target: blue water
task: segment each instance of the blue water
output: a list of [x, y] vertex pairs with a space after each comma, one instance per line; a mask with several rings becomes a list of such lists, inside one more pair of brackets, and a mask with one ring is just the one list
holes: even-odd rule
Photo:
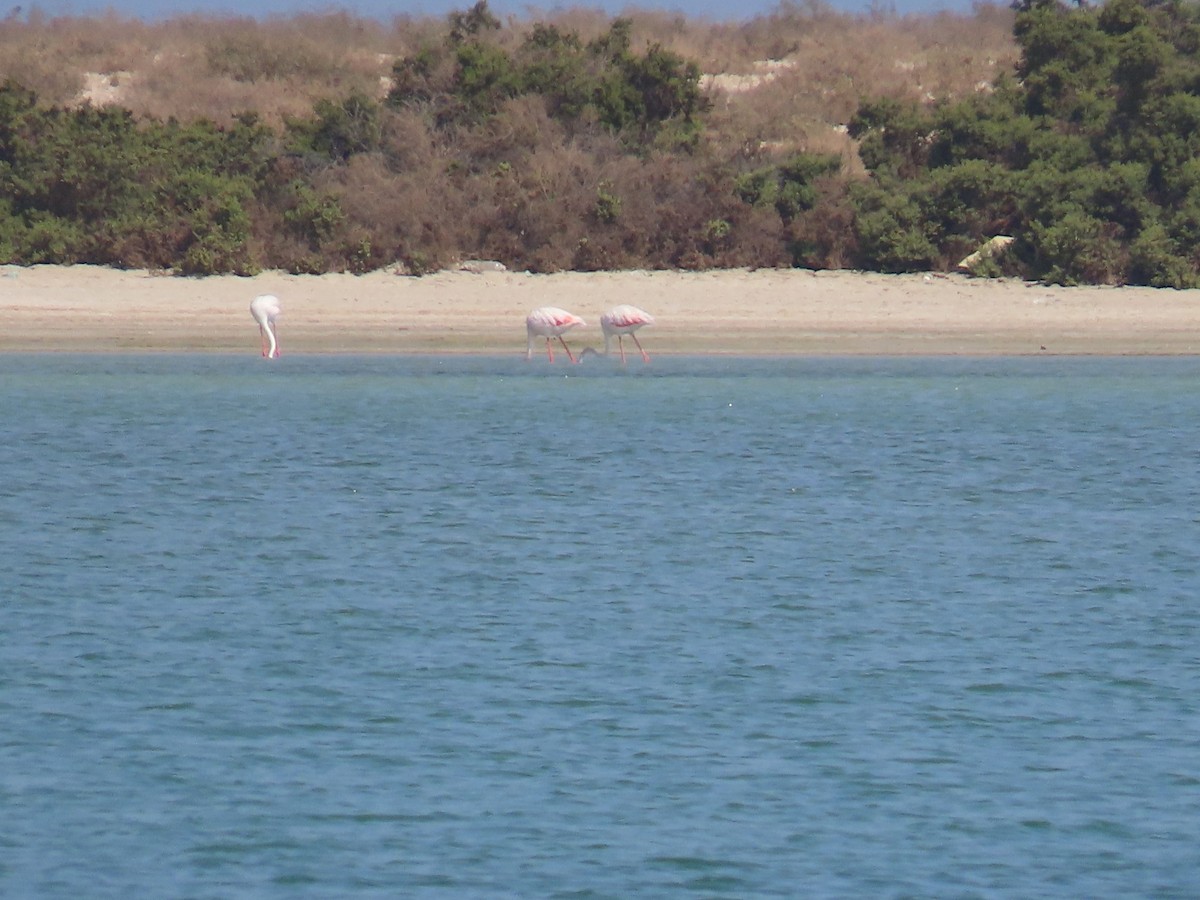
[[1200, 881], [1200, 359], [818, 360], [655, 359], [651, 366], [557, 365], [513, 359], [159, 356], [2, 356], [0, 364], [0, 895], [7, 898], [722, 897], [1197, 897]]

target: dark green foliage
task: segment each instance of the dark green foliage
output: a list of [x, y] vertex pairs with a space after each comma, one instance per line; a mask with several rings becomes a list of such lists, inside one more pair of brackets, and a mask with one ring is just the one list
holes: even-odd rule
[[698, 86], [700, 74], [697, 66], [655, 44], [640, 57], [627, 53], [618, 58], [614, 76], [618, 82], [623, 81], [627, 87], [611, 94], [610, 98], [619, 98], [620, 102], [599, 104], [601, 121], [618, 131], [631, 131], [636, 133], [641, 143], [650, 143], [661, 130], [670, 134], [669, 145], [680, 148], [690, 146], [698, 135], [698, 115], [707, 108]]
[[376, 152], [380, 149], [382, 137], [381, 107], [372, 99], [356, 93], [339, 102], [326, 99], [318, 101], [314, 106], [314, 115], [312, 119], [288, 121], [296, 151], [313, 153], [334, 161], [345, 161], [355, 154]]
[[298, 182], [294, 186], [296, 197], [295, 206], [283, 212], [283, 221], [314, 249], [333, 238], [346, 218], [336, 199], [331, 196], [318, 194], [308, 185]]
[[[992, 95], [978, 95], [958, 104], [939, 108], [918, 132], [918, 140], [928, 142], [926, 162], [931, 169], [971, 160], [986, 160], [1010, 169], [1025, 168], [1035, 158], [1043, 153], [1042, 139], [1047, 131], [1041, 123], [1021, 112], [1019, 89], [1010, 79], [1000, 79]], [[869, 139], [876, 142], [882, 141], [882, 136], [876, 133], [878, 126], [872, 124]]]
[[849, 261], [846, 249], [857, 240], [852, 234], [848, 206], [844, 205], [845, 184], [837, 178], [842, 168], [840, 158], [833, 155], [798, 153], [778, 164], [743, 173], [734, 180], [733, 192], [741, 202], [762, 210], [770, 209], [779, 220], [784, 237], [784, 249], [793, 265], [820, 268], [834, 267]]
[[498, 31], [501, 27], [501, 23], [491, 12], [486, 0], [480, 0], [469, 10], [465, 12], [453, 12], [449, 14], [448, 19], [450, 26], [449, 38], [452, 44], [460, 44], [475, 38], [484, 33]]
[[913, 103], [904, 103], [888, 98], [862, 104], [849, 124], [850, 135], [861, 140], [859, 152], [864, 164], [873, 171], [902, 178], [913, 178], [928, 165], [934, 122]]
[[817, 182], [821, 177], [837, 173], [841, 167], [840, 158], [830, 155], [796, 154], [782, 164], [778, 169], [777, 195], [774, 199], [774, 205], [782, 220], [786, 225], [804, 212], [812, 209], [817, 201]]
[[521, 73], [516, 70], [510, 57], [501, 48], [481, 42], [469, 42], [458, 47], [455, 55], [457, 64], [454, 91], [466, 114], [467, 120], [474, 121], [496, 112], [502, 101], [523, 92]]
[[1130, 280], [1136, 283], [1159, 287], [1182, 289], [1200, 287], [1200, 279], [1185, 255], [1181, 253], [1179, 243], [1171, 237], [1165, 226], [1156, 223], [1143, 230], [1131, 244], [1129, 251]]
[[972, 159], [930, 171], [929, 194], [925, 200], [929, 217], [936, 226], [940, 240], [949, 242], [955, 235], [977, 236], [986, 234], [1007, 233], [1016, 219], [1019, 199], [1006, 170], [999, 164], [979, 159]]
[[852, 193], [855, 209], [855, 229], [859, 246], [865, 257], [871, 260], [878, 271], [895, 272], [931, 269], [938, 254], [934, 241], [933, 226], [914, 197], [899, 190], [866, 184], [856, 186]]
[[11, 84], [0, 87], [0, 186], [6, 198], [0, 244], [13, 262], [83, 262], [121, 266], [177, 267], [186, 272], [252, 271], [255, 267], [247, 252], [250, 224], [246, 208], [265, 169], [267, 134], [249, 118], [224, 131], [202, 123], [184, 128], [174, 123], [138, 122], [121, 108], [41, 109], [28, 91]]
[[401, 59], [393, 64], [392, 85], [386, 101], [393, 107], [415, 104], [429, 104], [437, 95], [436, 77], [440, 60], [439, 52], [434, 47], [424, 47], [415, 54]]
[[1070, 285], [1080, 283], [1112, 283], [1119, 272], [1127, 269], [1127, 260], [1123, 259], [1122, 245], [1117, 239], [1112, 226], [1100, 219], [1081, 210], [1074, 210], [1049, 224], [1034, 223], [1030, 230], [1030, 241], [1035, 250], [1035, 264], [1046, 282]]
[[585, 46], [577, 35], [549, 26], [536, 26], [513, 55], [493, 39], [498, 26], [483, 0], [468, 13], [451, 15], [451, 30], [443, 47], [430, 46], [394, 65], [395, 83], [385, 102], [393, 108], [422, 104], [431, 105], [438, 128], [475, 126], [497, 113], [506, 100], [531, 95], [542, 97], [548, 115], [574, 131], [597, 127], [619, 134], [627, 145], [641, 152], [654, 147], [671, 150], [694, 148], [699, 137], [702, 116], [709, 104], [699, 88], [700, 68], [656, 44], [640, 55], [631, 52], [631, 21], [617, 18], [607, 32]]
[[193, 171], [183, 173], [171, 183], [171, 197], [178, 209], [186, 215], [187, 234], [180, 269], [185, 274], [204, 275], [225, 272], [251, 274], [255, 268], [248, 255], [246, 246], [250, 231], [250, 219], [244, 208], [252, 196], [250, 186], [241, 180], [209, 172]]
[[522, 82], [523, 91], [544, 97], [548, 112], [553, 118], [568, 121], [578, 120], [591, 101], [591, 86], [587, 67], [580, 63], [583, 47], [577, 35], [563, 32], [552, 26], [536, 25], [526, 40], [520, 54], [525, 61]]
[[817, 201], [817, 182], [822, 177], [838, 172], [841, 166], [840, 158], [834, 156], [801, 153], [794, 155], [781, 164], [749, 172], [739, 177], [735, 183], [735, 192], [743, 202], [753, 205], [774, 207], [784, 225], [792, 223], [800, 214], [813, 208]]
[[1102, 6], [1068, 5], [1057, 0], [1030, 0], [1019, 4], [1014, 33], [1023, 52], [1016, 81], [1002, 80], [991, 94], [924, 112], [887, 99], [864, 104], [850, 127], [862, 142], [861, 156], [873, 173], [875, 187], [855, 192], [856, 227], [867, 268], [920, 268], [937, 259], [947, 262], [995, 233], [1018, 236], [1014, 257], [1025, 276], [1065, 283], [1092, 282], [1188, 286], [1198, 281], [1196, 242], [1200, 237], [1200, 197], [1195, 160], [1200, 149], [1200, 7], [1182, 0], [1111, 0]]

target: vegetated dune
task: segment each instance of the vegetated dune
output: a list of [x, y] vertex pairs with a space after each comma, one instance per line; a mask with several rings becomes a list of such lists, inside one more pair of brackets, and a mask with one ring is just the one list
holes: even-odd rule
[[[119, 104], [138, 114], [222, 122], [251, 109], [270, 123], [309, 112], [315, 100], [358, 92], [379, 97], [389, 89], [393, 63], [445, 34], [443, 18], [398, 16], [387, 23], [339, 12], [259, 19], [192, 15], [147, 22], [116, 15], [49, 17], [35, 10], [0, 22], [0, 70], [53, 104]], [[905, 96], [927, 100], [956, 96], [986, 88], [998, 73], [1010, 71], [1017, 57], [1009, 8], [978, 4], [970, 14], [941, 13], [919, 16], [843, 14], [818, 2], [781, 4], [774, 13], [735, 23], [635, 9], [627, 12], [636, 48], [656, 43], [697, 63], [706, 74], [703, 84], [724, 114], [717, 118], [722, 127], [759, 134], [761, 140], [788, 145], [808, 139], [809, 132], [844, 124], [863, 96]], [[549, 23], [589, 40], [610, 27], [612, 16], [578, 7], [507, 19], [499, 39], [516, 46], [537, 23]]]

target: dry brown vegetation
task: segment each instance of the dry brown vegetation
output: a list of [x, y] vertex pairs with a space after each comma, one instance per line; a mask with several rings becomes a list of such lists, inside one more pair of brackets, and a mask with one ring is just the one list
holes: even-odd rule
[[[383, 106], [380, 150], [299, 175], [322, 197], [334, 198], [342, 218], [321, 240], [283, 228], [265, 207], [256, 214], [249, 256], [265, 265], [301, 271], [364, 270], [400, 262], [425, 272], [461, 256], [484, 256], [532, 270], [786, 265], [799, 259], [788, 247], [801, 237], [812, 250], [805, 264], [836, 267], [852, 258], [843, 192], [826, 190], [814, 210], [783, 224], [773, 210], [732, 202], [732, 183], [738, 174], [800, 152], [841, 155], [843, 179], [862, 172], [846, 124], [863, 98], [898, 97], [929, 103], [985, 90], [998, 74], [1012, 71], [1018, 58], [1008, 7], [980, 5], [967, 15], [906, 16], [840, 14], [817, 0], [782, 3], [773, 13], [737, 24], [640, 10], [627, 13], [635, 52], [656, 45], [698, 64], [709, 101], [700, 153], [631, 155], [612, 137], [570, 135], [534, 95], [507, 99], [493, 117], [475, 127], [441, 131], [419, 107]], [[395, 63], [445, 39], [450, 25], [444, 19], [398, 17], [386, 23], [338, 12], [265, 19], [182, 17], [151, 24], [118, 16], [50, 18], [36, 12], [0, 22], [0, 75], [35, 91], [43, 105], [119, 104], [139, 116], [229, 125], [247, 111], [272, 128], [313, 114], [314, 102], [358, 96], [386, 99]], [[491, 40], [515, 49], [538, 22], [591, 41], [612, 28], [611, 16], [574, 7], [533, 19], [509, 18]]]
[[[342, 97], [354, 91], [381, 97], [389, 86], [393, 62], [445, 33], [442, 19], [398, 17], [387, 23], [342, 13], [305, 14], [269, 19], [180, 17], [152, 24], [111, 14], [98, 17], [49, 17], [36, 11], [0, 22], [0, 74], [33, 89], [47, 104], [118, 103], [138, 114], [225, 122], [250, 109], [269, 122], [309, 113], [316, 98]], [[1017, 61], [1008, 8], [980, 5], [969, 15], [892, 16], [840, 14], [816, 2], [784, 3], [772, 14], [738, 24], [652, 12], [631, 12], [635, 49], [655, 42], [697, 63], [706, 74], [729, 77], [706, 80], [715, 102], [714, 130], [732, 137], [791, 145], [830, 141], [827, 128], [845, 123], [863, 96], [956, 97], [980, 88]], [[588, 41], [607, 30], [611, 17], [594, 10], [576, 8], [548, 13], [537, 20], [509, 18], [499, 40], [516, 47], [535, 21], [551, 23]]]

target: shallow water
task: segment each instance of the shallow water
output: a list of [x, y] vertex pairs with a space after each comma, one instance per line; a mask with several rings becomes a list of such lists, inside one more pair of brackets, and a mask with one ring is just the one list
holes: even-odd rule
[[657, 358], [651, 366], [526, 364], [522, 359], [157, 356], [0, 356], [0, 592], [0, 894], [9, 897], [1195, 896], [1200, 874], [1200, 619], [1196, 587], [1200, 556], [1200, 361], [1184, 359], [760, 360]]

